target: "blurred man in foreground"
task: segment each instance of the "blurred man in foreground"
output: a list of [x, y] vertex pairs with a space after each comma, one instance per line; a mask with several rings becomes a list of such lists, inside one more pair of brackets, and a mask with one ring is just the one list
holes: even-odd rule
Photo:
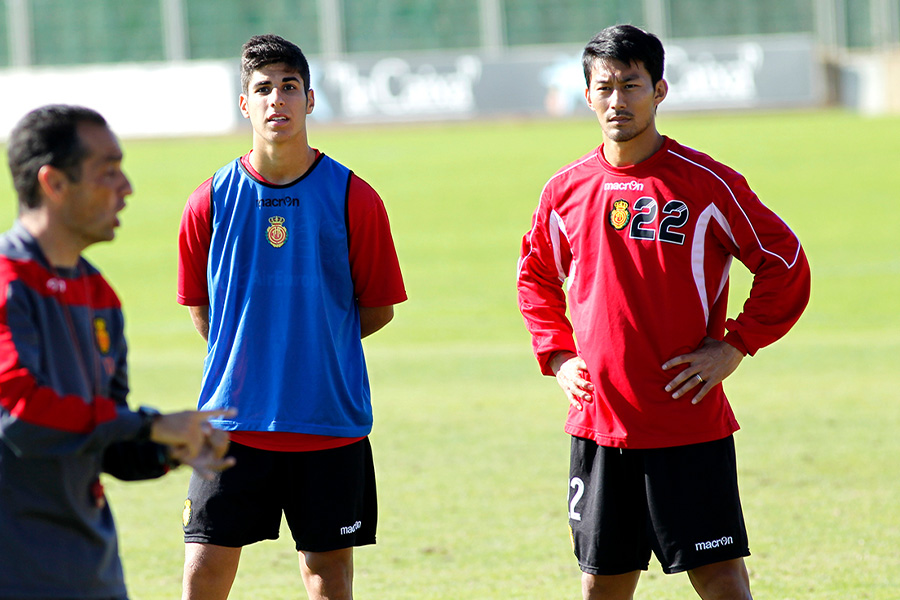
[[126, 480], [157, 478], [183, 462], [205, 477], [230, 466], [233, 461], [224, 457], [228, 444], [227, 433], [213, 428], [207, 421], [228, 411], [189, 411], [164, 415], [150, 409], [130, 410], [125, 402], [128, 388], [123, 314], [116, 294], [93, 265], [80, 255], [90, 244], [114, 239], [118, 213], [133, 190], [121, 168], [122, 150], [103, 117], [91, 109], [54, 104], [29, 112], [13, 129], [8, 142], [8, 159], [19, 204], [18, 220], [0, 239], [0, 584], [0, 599], [127, 598], [113, 518], [100, 481], [101, 471]]

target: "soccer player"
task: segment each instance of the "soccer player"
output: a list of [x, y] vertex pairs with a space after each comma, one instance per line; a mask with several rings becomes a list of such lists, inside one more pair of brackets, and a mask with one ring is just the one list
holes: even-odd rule
[[231, 465], [232, 459], [223, 460], [229, 439], [225, 432], [212, 429], [206, 419], [223, 415], [223, 411], [160, 414], [150, 409], [130, 410], [126, 403], [128, 387], [123, 315], [117, 296], [98, 270], [80, 255], [90, 244], [114, 239], [119, 213], [132, 189], [121, 168], [122, 150], [103, 117], [91, 109], [62, 105], [40, 107], [24, 116], [11, 132], [8, 143], [8, 160], [19, 202], [19, 216], [12, 228], [0, 237], [0, 599], [49, 598], [60, 600], [82, 598], [124, 599], [126, 592], [113, 518], [100, 481], [101, 471], [126, 480], [158, 478], [180, 462], [191, 464], [202, 476]]
[[372, 424], [370, 393], [361, 339], [383, 328], [393, 318], [393, 305], [407, 299], [384, 205], [374, 189], [345, 167], [308, 144], [307, 119], [315, 105], [307, 61], [298, 46], [276, 35], [252, 37], [242, 49], [240, 110], [252, 125], [252, 150], [223, 167], [196, 189], [187, 202], [181, 223], [178, 302], [188, 306], [193, 322], [208, 344], [199, 403], [204, 408], [238, 407], [238, 417], [218, 423], [231, 432], [231, 449], [238, 466], [211, 482], [192, 478], [184, 513], [186, 551], [183, 598], [194, 600], [226, 599], [236, 575], [243, 546], [276, 537], [284, 514], [299, 553], [301, 575], [310, 598], [348, 599], [352, 597], [353, 547], [375, 543], [377, 509], [373, 461], [368, 437]]
[[[703, 599], [751, 598], [745, 561], [749, 548], [738, 492], [733, 436], [738, 426], [721, 385], [745, 357], [785, 335], [809, 302], [810, 270], [799, 240], [785, 223], [762, 204], [739, 173], [657, 132], [655, 116], [669, 89], [663, 77], [664, 50], [657, 37], [627, 24], [602, 30], [584, 48], [585, 99], [600, 122], [603, 145], [558, 171], [543, 188], [530, 231], [524, 236], [518, 270], [518, 300], [543, 374], [554, 375], [570, 403], [565, 430], [571, 435], [569, 518], [585, 599], [630, 599], [653, 551], [667, 574], [685, 571]], [[749, 296], [737, 318], [725, 319], [729, 269], [735, 257], [755, 275]]]

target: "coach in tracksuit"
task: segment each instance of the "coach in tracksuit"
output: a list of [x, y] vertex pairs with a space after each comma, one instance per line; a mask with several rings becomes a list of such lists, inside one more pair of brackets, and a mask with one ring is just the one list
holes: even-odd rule
[[222, 459], [227, 446], [227, 433], [212, 429], [206, 419], [223, 414], [191, 411], [163, 416], [149, 409], [131, 410], [125, 405], [128, 388], [123, 314], [116, 293], [80, 252], [95, 242], [111, 241], [131, 185], [121, 169], [122, 151], [102, 116], [86, 108], [48, 105], [26, 115], [11, 133], [8, 148], [9, 162], [19, 200], [19, 217], [11, 230], [0, 236], [0, 599], [126, 598], [126, 594], [114, 523], [100, 480], [101, 471], [126, 480], [157, 478], [182, 461], [207, 474], [231, 463]]

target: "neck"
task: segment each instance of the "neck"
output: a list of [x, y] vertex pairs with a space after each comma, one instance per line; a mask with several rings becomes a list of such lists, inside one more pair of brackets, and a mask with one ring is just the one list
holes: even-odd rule
[[613, 167], [623, 167], [635, 165], [648, 159], [660, 149], [664, 143], [664, 137], [654, 129], [649, 129], [640, 135], [625, 142], [618, 142], [608, 139], [604, 134], [603, 156]]
[[53, 226], [46, 214], [40, 211], [30, 211], [19, 214], [19, 221], [23, 226], [36, 240], [42, 252], [52, 267], [71, 268], [77, 266], [81, 253], [85, 249], [86, 245], [65, 235]]
[[268, 181], [277, 184], [285, 184], [294, 181], [307, 172], [314, 162], [316, 154], [304, 139], [302, 144], [293, 144], [289, 147], [281, 145], [277, 146], [255, 143], [249, 160], [254, 169]]

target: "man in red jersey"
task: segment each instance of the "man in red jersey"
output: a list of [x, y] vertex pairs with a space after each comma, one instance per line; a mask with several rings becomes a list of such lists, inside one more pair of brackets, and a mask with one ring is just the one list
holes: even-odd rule
[[[554, 375], [571, 403], [565, 430], [572, 435], [569, 511], [575, 553], [581, 567], [584, 599], [630, 599], [653, 551], [667, 573], [686, 571], [699, 596], [704, 599], [751, 598], [744, 557], [750, 554], [738, 490], [732, 433], [739, 428], [721, 385], [745, 357], [787, 334], [809, 302], [810, 270], [799, 240], [781, 219], [763, 205], [737, 172], [657, 132], [655, 114], [669, 87], [663, 77], [664, 49], [656, 36], [625, 24], [601, 31], [586, 46], [583, 55], [587, 103], [600, 121], [603, 145], [557, 172], [544, 187], [531, 229], [524, 237], [518, 275], [519, 306], [532, 337], [535, 354], [545, 375]], [[735, 257], [755, 275], [750, 295], [736, 319], [726, 319], [729, 267]]]
[[231, 452], [238, 462], [230, 474], [207, 481], [192, 477], [183, 514], [186, 549], [183, 596], [187, 600], [221, 600], [229, 596], [244, 546], [277, 537], [284, 516], [298, 551], [302, 578], [310, 599], [349, 600], [352, 596], [354, 547], [376, 543], [377, 505], [373, 457], [368, 437], [372, 427], [372, 406], [361, 339], [381, 329], [393, 319], [393, 305], [407, 299], [384, 204], [372, 187], [340, 163], [309, 145], [306, 119], [316, 105], [307, 61], [300, 48], [277, 35], [251, 37], [242, 49], [240, 109], [252, 126], [252, 149], [218, 170], [188, 198], [179, 235], [178, 301], [187, 307], [208, 348], [199, 402], [204, 408], [237, 408], [237, 416], [217, 422], [231, 433]]

